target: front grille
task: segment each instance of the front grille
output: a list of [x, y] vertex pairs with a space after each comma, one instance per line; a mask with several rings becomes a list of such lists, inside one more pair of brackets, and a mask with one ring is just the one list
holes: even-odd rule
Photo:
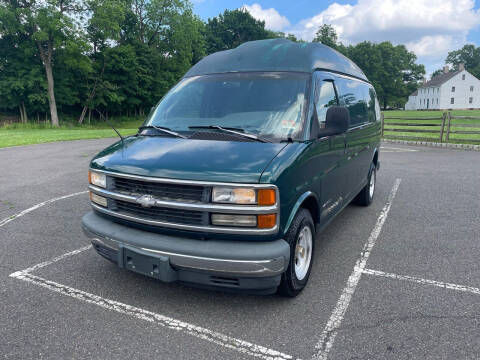
[[117, 200], [112, 201], [112, 210], [124, 214], [150, 220], [189, 225], [208, 225], [208, 217], [204, 212], [198, 211], [174, 209], [170, 208], [155, 207], [145, 208], [138, 204]]
[[113, 177], [111, 187], [112, 191], [116, 191], [122, 193], [126, 193], [130, 195], [151, 195], [159, 199], [164, 200], [190, 202], [197, 202], [208, 201], [209, 194], [207, 188], [203, 186], [176, 184], [158, 183], [117, 177]]

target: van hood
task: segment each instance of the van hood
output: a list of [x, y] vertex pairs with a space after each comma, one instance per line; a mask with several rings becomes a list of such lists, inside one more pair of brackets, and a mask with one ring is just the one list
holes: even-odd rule
[[258, 183], [262, 173], [271, 161], [282, 149], [286, 147], [288, 143], [270, 143], [200, 140], [160, 137], [133, 136], [125, 139], [124, 144], [120, 141], [112, 145], [101, 152], [91, 161], [91, 168], [101, 170], [147, 176], [191, 180], [227, 182]]

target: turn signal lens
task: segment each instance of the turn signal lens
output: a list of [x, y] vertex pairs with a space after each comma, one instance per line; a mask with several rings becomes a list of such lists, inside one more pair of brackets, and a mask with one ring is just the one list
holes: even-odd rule
[[211, 220], [213, 225], [226, 226], [254, 227], [256, 226], [256, 219], [255, 215], [244, 215], [222, 214], [211, 214]]
[[274, 205], [276, 202], [276, 194], [274, 189], [260, 189], [257, 194], [258, 200], [258, 205], [268, 206], [270, 205]]
[[258, 215], [257, 220], [257, 227], [260, 228], [264, 229], [273, 228], [276, 224], [276, 214], [261, 214], [263, 215]]
[[92, 192], [90, 192], [90, 197], [91, 201], [95, 203], [104, 207], [107, 207], [107, 199], [104, 197], [98, 195]]

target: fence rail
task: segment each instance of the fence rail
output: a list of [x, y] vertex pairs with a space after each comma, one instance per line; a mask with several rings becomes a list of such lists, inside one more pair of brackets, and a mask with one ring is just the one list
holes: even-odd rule
[[388, 139], [411, 140], [420, 140], [424, 141], [480, 143], [480, 117], [472, 116], [454, 116], [449, 112], [444, 112], [441, 116], [415, 117], [408, 117], [390, 116], [384, 113], [381, 114], [382, 126], [382, 136]]

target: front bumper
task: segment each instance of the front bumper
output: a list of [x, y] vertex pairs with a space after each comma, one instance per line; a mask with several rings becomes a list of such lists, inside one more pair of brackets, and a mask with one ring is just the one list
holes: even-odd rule
[[164, 235], [141, 230], [116, 223], [93, 212], [89, 212], [82, 218], [82, 227], [86, 236], [90, 238], [94, 247], [99, 254], [120, 266], [166, 282], [178, 281], [203, 286], [247, 290], [259, 290], [266, 293], [275, 291], [280, 281], [281, 275], [287, 268], [290, 254], [289, 246], [285, 240], [279, 240], [264, 242], [257, 242], [222, 240], [201, 240]]

